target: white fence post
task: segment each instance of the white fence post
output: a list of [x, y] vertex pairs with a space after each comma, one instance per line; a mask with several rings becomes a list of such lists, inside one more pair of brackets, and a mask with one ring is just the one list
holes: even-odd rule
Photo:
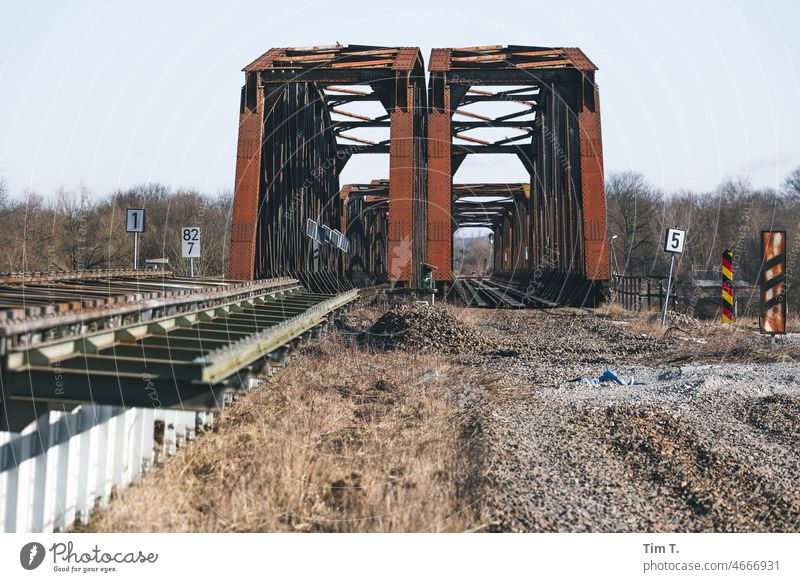
[[[178, 447], [195, 439], [197, 432], [205, 430], [213, 424], [214, 413], [152, 409], [127, 409], [120, 407], [84, 404], [71, 411], [55, 410], [42, 414], [19, 433], [0, 432], [0, 532], [46, 532], [68, 530], [78, 521], [87, 524], [94, 509], [106, 507], [113, 490], [125, 487], [156, 463], [176, 454]], [[155, 422], [161, 420], [164, 424], [163, 440], [159, 445], [154, 436]]]

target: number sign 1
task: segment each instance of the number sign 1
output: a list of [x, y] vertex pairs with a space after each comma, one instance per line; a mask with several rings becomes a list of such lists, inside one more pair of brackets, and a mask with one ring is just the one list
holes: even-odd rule
[[132, 209], [128, 208], [126, 212], [126, 232], [140, 233], [145, 231], [145, 213], [144, 209]]
[[182, 258], [200, 258], [200, 227], [183, 227], [181, 230], [181, 238]]

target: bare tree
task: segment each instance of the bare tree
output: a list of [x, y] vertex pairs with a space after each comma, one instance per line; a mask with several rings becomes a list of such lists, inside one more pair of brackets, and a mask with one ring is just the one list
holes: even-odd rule
[[6, 181], [4, 177], [0, 175], [0, 209], [6, 207], [8, 203], [8, 193]]
[[609, 228], [611, 236], [617, 235], [618, 239], [615, 243], [618, 254], [617, 259], [623, 272], [629, 274], [645, 274], [650, 271], [654, 260], [662, 195], [647, 182], [642, 174], [634, 172], [623, 172], [610, 175], [606, 184], [606, 188]]
[[53, 261], [61, 270], [84, 270], [102, 268], [106, 266], [107, 260], [102, 251], [105, 243], [99, 230], [100, 217], [90, 191], [83, 186], [78, 192], [71, 192], [61, 189], [57, 192], [56, 207], [56, 222], [55, 227], [58, 252]]

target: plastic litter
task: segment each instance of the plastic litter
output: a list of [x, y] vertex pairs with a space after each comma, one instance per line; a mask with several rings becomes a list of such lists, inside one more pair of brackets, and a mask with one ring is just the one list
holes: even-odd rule
[[644, 384], [641, 382], [636, 381], [634, 377], [630, 377], [630, 379], [620, 376], [610, 369], [606, 368], [601, 375], [594, 377], [584, 376], [571, 380], [574, 382], [578, 382], [598, 385], [605, 382], [610, 382], [622, 385]]

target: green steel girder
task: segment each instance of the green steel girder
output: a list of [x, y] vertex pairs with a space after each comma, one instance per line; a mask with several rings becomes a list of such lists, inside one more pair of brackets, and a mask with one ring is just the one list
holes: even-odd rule
[[201, 349], [184, 348], [171, 345], [168, 347], [162, 347], [154, 345], [150, 345], [146, 347], [142, 344], [125, 344], [121, 343], [100, 352], [100, 355], [114, 355], [122, 357], [139, 357], [143, 359], [153, 358], [158, 360], [187, 361], [191, 361], [195, 358], [204, 353]]
[[217, 408], [221, 403], [225, 392], [231, 389], [227, 385], [199, 385], [190, 381], [161, 376], [144, 372], [133, 374], [111, 371], [87, 371], [64, 370], [50, 366], [36, 366], [30, 368], [24, 373], [12, 373], [5, 378], [3, 389], [6, 401], [32, 401], [54, 403], [88, 403], [137, 407], [172, 408], [204, 410]]

